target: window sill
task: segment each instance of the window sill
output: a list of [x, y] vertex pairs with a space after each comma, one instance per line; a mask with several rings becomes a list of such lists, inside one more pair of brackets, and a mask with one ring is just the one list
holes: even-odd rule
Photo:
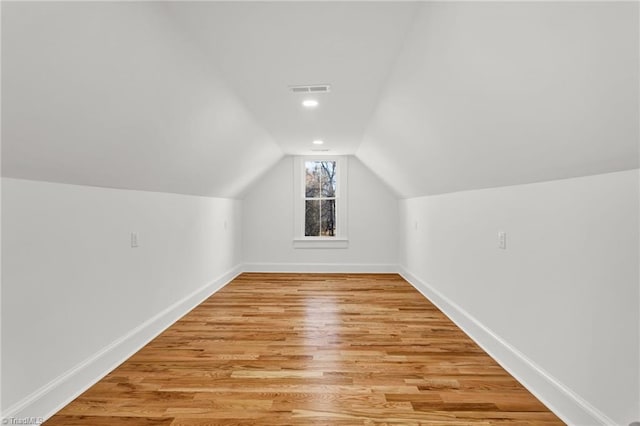
[[348, 239], [326, 238], [302, 238], [298, 239], [293, 239], [293, 247], [296, 249], [339, 249], [348, 248]]

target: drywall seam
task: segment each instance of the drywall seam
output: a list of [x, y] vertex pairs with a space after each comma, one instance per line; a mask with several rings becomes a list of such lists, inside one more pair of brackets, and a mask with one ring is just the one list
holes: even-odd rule
[[114, 369], [183, 316], [231, 281], [242, 272], [241, 265], [237, 265], [218, 278], [196, 290], [146, 321], [83, 361], [24, 398], [6, 409], [3, 413], [3, 419], [31, 417], [46, 420]]
[[572, 425], [612, 425], [616, 424], [613, 420], [587, 402], [487, 327], [458, 305], [431, 286], [420, 279], [401, 265], [399, 269], [402, 277], [433, 303], [467, 335], [475, 341], [478, 345], [552, 411], [565, 422]]

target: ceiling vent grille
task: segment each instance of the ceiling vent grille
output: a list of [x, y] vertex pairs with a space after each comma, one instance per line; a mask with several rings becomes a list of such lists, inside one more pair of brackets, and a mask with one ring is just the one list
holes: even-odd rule
[[304, 94], [315, 93], [326, 93], [330, 91], [330, 85], [326, 84], [317, 84], [315, 85], [307, 85], [289, 86], [289, 90], [294, 93]]

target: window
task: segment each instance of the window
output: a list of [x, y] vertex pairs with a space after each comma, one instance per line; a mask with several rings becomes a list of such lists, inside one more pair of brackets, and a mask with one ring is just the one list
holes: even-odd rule
[[295, 157], [295, 219], [294, 248], [338, 248], [347, 247], [346, 228], [346, 193], [347, 161], [345, 157]]
[[335, 237], [336, 233], [336, 177], [337, 165], [336, 161], [318, 160], [304, 161], [305, 173], [305, 237]]

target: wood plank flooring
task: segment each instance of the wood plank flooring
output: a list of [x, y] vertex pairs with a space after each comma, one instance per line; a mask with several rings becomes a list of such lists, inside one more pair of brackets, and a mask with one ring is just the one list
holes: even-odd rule
[[245, 425], [479, 425], [499, 424], [522, 425], [554, 425], [563, 423], [484, 352], [433, 305], [397, 274], [244, 274], [208, 299], [46, 422], [47, 426], [64, 425], [184, 426]]

